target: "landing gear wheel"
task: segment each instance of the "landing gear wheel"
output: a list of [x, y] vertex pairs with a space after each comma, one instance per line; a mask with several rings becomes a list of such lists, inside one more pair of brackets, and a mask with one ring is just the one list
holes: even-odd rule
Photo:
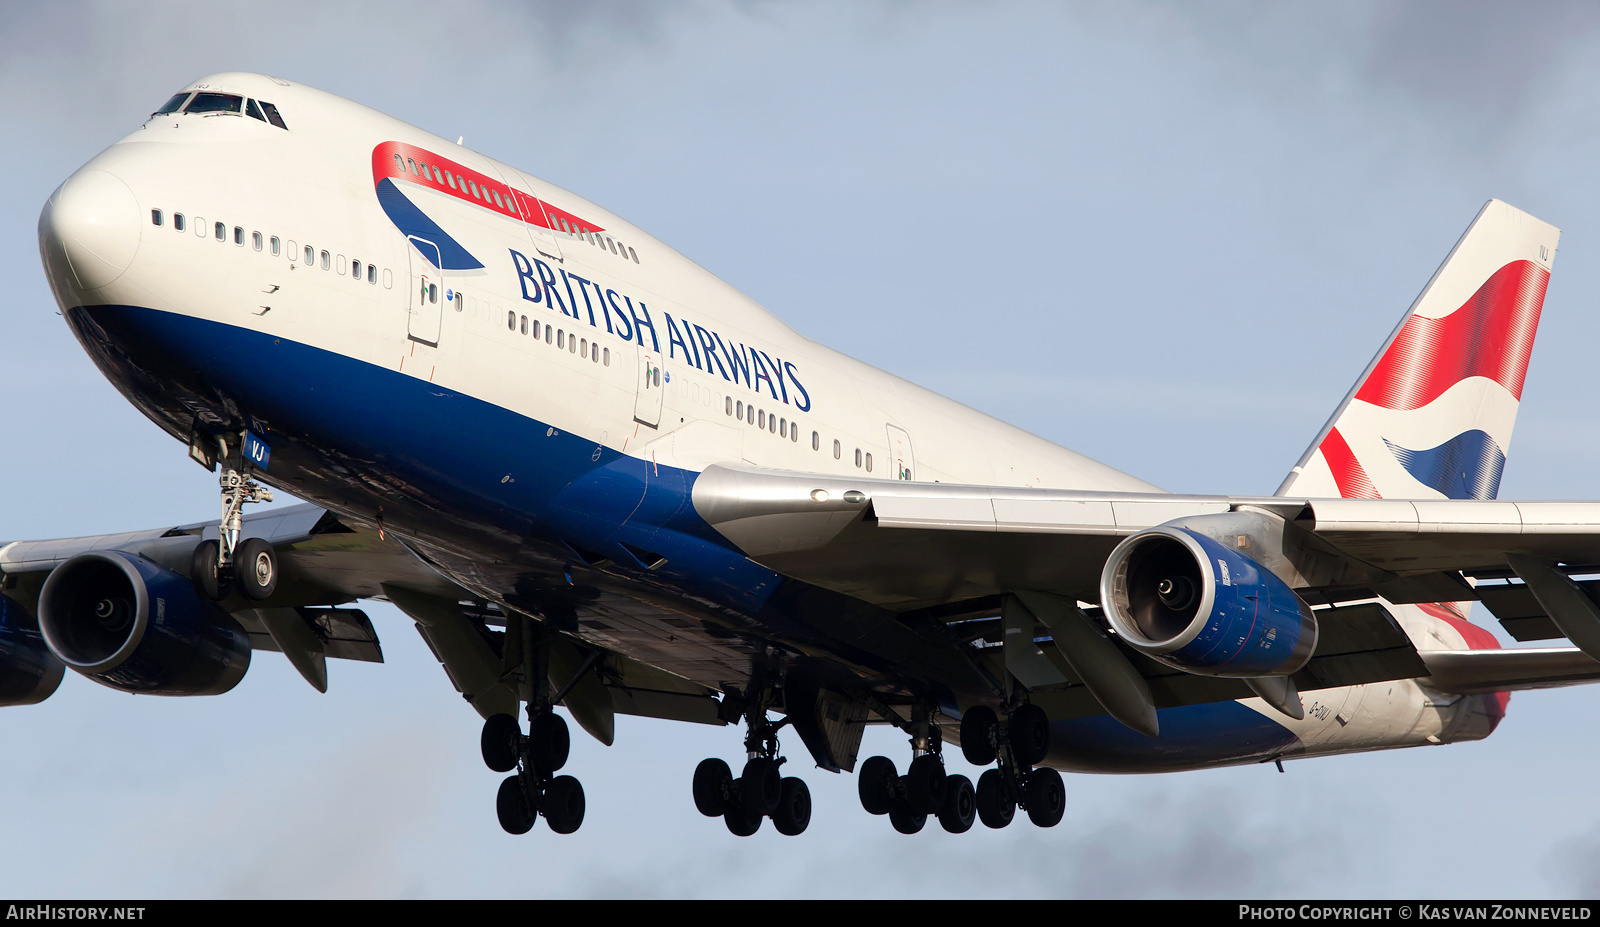
[[984, 705], [978, 705], [968, 710], [961, 719], [960, 734], [961, 749], [966, 760], [973, 765], [983, 767], [993, 764], [997, 758], [999, 745], [999, 722], [994, 710]]
[[809, 823], [812, 807], [809, 789], [803, 780], [794, 777], [782, 778], [781, 794], [777, 809], [772, 815], [774, 826], [782, 834], [788, 836], [796, 836], [804, 832]]
[[978, 816], [984, 825], [993, 829], [1005, 828], [1012, 821], [1016, 810], [1015, 802], [1008, 793], [1003, 775], [996, 769], [988, 769], [981, 775], [975, 789], [975, 798]]
[[537, 820], [537, 812], [519, 775], [512, 775], [503, 780], [497, 795], [496, 807], [499, 823], [506, 832], [515, 835], [526, 834]]
[[762, 816], [748, 814], [740, 803], [729, 804], [724, 818], [728, 831], [736, 836], [745, 837], [753, 835], [760, 829]]
[[480, 738], [481, 753], [488, 768], [497, 772], [507, 772], [515, 768], [518, 760], [519, 742], [521, 734], [516, 718], [509, 714], [497, 713], [486, 720]]
[[777, 763], [770, 758], [758, 757], [748, 761], [743, 770], [740, 781], [740, 794], [746, 814], [757, 817], [773, 814], [777, 810], [782, 794], [782, 779]]
[[942, 828], [951, 833], [964, 833], [972, 827], [976, 817], [976, 799], [974, 787], [969, 779], [961, 774], [947, 777], [945, 784], [945, 796], [943, 805], [937, 814]]
[[193, 585], [204, 598], [211, 601], [219, 601], [227, 595], [229, 587], [226, 577], [218, 573], [218, 558], [220, 546], [216, 540], [206, 540], [196, 546], [192, 554], [190, 574]]
[[1009, 724], [1008, 737], [1016, 762], [1024, 767], [1030, 767], [1043, 761], [1048, 753], [1050, 741], [1049, 719], [1041, 707], [1030, 703], [1022, 706], [1012, 713]]
[[544, 815], [552, 831], [561, 834], [572, 834], [581, 826], [586, 810], [585, 796], [581, 785], [577, 779], [571, 776], [560, 776], [553, 779], [546, 788], [542, 803]]
[[908, 835], [920, 832], [926, 824], [927, 814], [912, 809], [904, 799], [897, 799], [892, 802], [889, 814], [891, 824], [897, 832]]
[[538, 715], [531, 721], [528, 737], [528, 750], [530, 759], [534, 767], [540, 774], [547, 775], [561, 769], [567, 761], [570, 748], [570, 738], [564, 718], [547, 711]]
[[942, 762], [938, 756], [933, 754], [923, 754], [912, 761], [905, 780], [905, 796], [911, 807], [921, 814], [937, 814], [944, 804], [946, 775]]
[[279, 566], [275, 551], [270, 543], [260, 538], [249, 538], [239, 543], [234, 554], [234, 577], [239, 590], [246, 598], [258, 601], [267, 599], [276, 591], [279, 577]]
[[873, 815], [881, 815], [890, 813], [895, 784], [898, 774], [893, 761], [884, 756], [873, 756], [864, 761], [858, 774], [858, 794], [864, 810]]
[[1065, 806], [1065, 793], [1062, 779], [1056, 770], [1041, 766], [1028, 774], [1025, 786], [1028, 818], [1038, 827], [1053, 827], [1061, 821]]
[[717, 758], [709, 758], [702, 761], [695, 770], [693, 781], [693, 794], [697, 811], [708, 817], [722, 816], [729, 806], [733, 782], [730, 768], [726, 762]]

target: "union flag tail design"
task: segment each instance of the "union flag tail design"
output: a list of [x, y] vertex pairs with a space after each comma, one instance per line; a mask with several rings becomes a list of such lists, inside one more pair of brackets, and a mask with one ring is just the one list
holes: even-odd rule
[[1485, 205], [1276, 494], [1313, 497], [1493, 499], [1497, 494], [1560, 230], [1504, 203], [1493, 199]]

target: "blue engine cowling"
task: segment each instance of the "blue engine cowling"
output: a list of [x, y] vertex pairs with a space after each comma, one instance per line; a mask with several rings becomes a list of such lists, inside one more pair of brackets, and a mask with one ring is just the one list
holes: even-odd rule
[[64, 674], [63, 664], [49, 651], [42, 638], [36, 620], [22, 605], [6, 596], [0, 596], [0, 706], [14, 706], [35, 704], [44, 700], [55, 692]]
[[1317, 626], [1311, 610], [1279, 577], [1239, 552], [1185, 527], [1161, 526], [1128, 537], [1110, 555], [1101, 578], [1101, 604], [1116, 633], [1133, 648], [1167, 665], [1193, 674], [1236, 677], [1285, 676], [1300, 670], [1310, 658], [1316, 646]]
[[135, 693], [166, 695], [212, 695], [230, 691], [243, 677], [251, 661], [248, 635], [232, 617], [198, 596], [189, 580], [141, 556], [121, 551], [90, 551], [71, 558], [53, 570], [40, 592], [39, 626], [48, 648], [68, 667], [108, 687]]

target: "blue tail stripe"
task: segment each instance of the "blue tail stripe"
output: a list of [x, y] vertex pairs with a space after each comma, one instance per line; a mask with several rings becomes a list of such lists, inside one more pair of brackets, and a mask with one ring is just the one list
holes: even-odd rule
[[1494, 499], [1497, 495], [1506, 456], [1489, 435], [1481, 430], [1470, 430], [1436, 447], [1424, 450], [1410, 450], [1385, 439], [1385, 443], [1404, 468], [1420, 482], [1454, 499]]

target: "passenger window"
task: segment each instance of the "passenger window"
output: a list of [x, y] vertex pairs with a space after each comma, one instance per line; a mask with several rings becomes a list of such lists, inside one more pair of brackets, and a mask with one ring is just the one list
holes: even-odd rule
[[420, 168], [420, 174], [423, 179], [426, 180], [430, 179], [431, 174], [429, 165], [424, 162], [419, 161], [418, 164]]
[[260, 101], [261, 106], [266, 115], [269, 122], [276, 127], [287, 130], [287, 127], [278, 110], [273, 104], [264, 101]]
[[841, 459], [841, 442], [836, 438], [833, 442], [833, 455], [835, 459]]
[[217, 241], [224, 241], [226, 238], [226, 228], [225, 223], [219, 221], [214, 223], [214, 236]]
[[858, 447], [855, 451], [855, 464], [858, 468], [862, 466], [862, 451]]
[[173, 226], [175, 230], [181, 232], [185, 231], [185, 216], [181, 213], [175, 213], [173, 217]]
[[814, 430], [811, 443], [814, 451], [820, 450], [820, 433]]
[[760, 410], [758, 413], [757, 423], [759, 428], [766, 428], [766, 415], [764, 410]]
[[304, 248], [305, 263], [309, 266], [315, 265], [315, 249], [311, 246], [307, 245]]
[[565, 347], [565, 339], [564, 330], [558, 330], [557, 334], [556, 345], [559, 349]]
[[639, 260], [636, 253], [632, 247], [628, 248], [629, 254], [634, 263], [638, 264]]
[[437, 284], [430, 284], [428, 288], [429, 304], [437, 304], [438, 300], [438, 288]]
[[252, 249], [258, 252], [263, 250], [264, 242], [262, 234], [258, 231], [252, 231]]
[[345, 256], [340, 253], [337, 257], [336, 268], [338, 274], [343, 275], [345, 274], [347, 267], [347, 260]]
[[768, 427], [769, 433], [777, 433], [777, 418], [774, 416], [768, 416]]
[[799, 431], [797, 423], [790, 424], [789, 436], [792, 443], [797, 443], [798, 441]]
[[446, 171], [444, 176], [446, 182], [451, 189], [455, 189], [456, 187], [454, 176]]
[[731, 397], [725, 397], [725, 413], [730, 416], [733, 414], [733, 401]]
[[516, 313], [513, 311], [508, 311], [508, 330], [515, 331], [516, 325]]
[[869, 472], [871, 472], [873, 468], [873, 457], [871, 453], [867, 453], [865, 456], [865, 469]]
[[235, 244], [242, 247], [244, 243], [244, 230], [240, 227], [234, 227], [233, 231]]
[[609, 347], [603, 348], [603, 366], [609, 366], [610, 360], [610, 354]]
[[330, 253], [325, 250], [321, 251], [321, 267], [325, 270], [329, 270], [331, 266]]
[[409, 158], [406, 158], [406, 164], [407, 168], [412, 175], [417, 175], [417, 170], [416, 165], [413, 159]]
[[532, 335], [535, 340], [539, 339], [541, 334], [541, 325], [538, 320], [534, 320], [532, 324]]
[[361, 261], [352, 259], [351, 264], [351, 275], [358, 283], [362, 275]]
[[600, 363], [600, 347], [598, 343], [592, 343], [591, 345], [590, 358], [592, 363]]
[[249, 98], [246, 102], [246, 111], [247, 115], [260, 121], [267, 122], [255, 100]]
[[580, 339], [580, 352], [584, 354], [587, 359], [588, 347], [587, 339]]
[[568, 347], [569, 353], [575, 353], [577, 346], [577, 339], [568, 338]]
[[376, 266], [369, 263], [367, 267], [367, 282], [370, 284], [376, 284]]
[[390, 269], [385, 268], [383, 271], [383, 286], [387, 289], [392, 288], [392, 274]]
[[163, 225], [163, 215], [161, 209], [151, 209], [151, 221], [154, 226], [159, 227]]
[[400, 154], [396, 153], [393, 156], [398, 170], [404, 173], [405, 169], [404, 160]]
[[779, 418], [778, 432], [781, 437], [788, 437], [788, 424], [786, 418]]
[[270, 249], [272, 256], [279, 256], [281, 253], [281, 244], [280, 239], [276, 236], [272, 236], [270, 239]]
[[474, 197], [481, 198], [481, 195], [477, 186], [470, 178], [468, 181], [469, 186]]
[[496, 191], [491, 189], [491, 194], [495, 203], [502, 208], [504, 208], [504, 204], [498, 191]]
[[528, 334], [528, 320], [526, 316], [521, 316], [521, 333], [525, 335]]
[[614, 255], [617, 251], [616, 244], [611, 239], [607, 238], [606, 240], [607, 244], [611, 251]]
[[735, 403], [735, 417], [742, 420], [744, 415], [744, 406], [741, 400]]
[[435, 182], [442, 185], [443, 183], [443, 178], [442, 173], [436, 165], [433, 169], [433, 171]]
[[746, 422], [754, 425], [756, 417], [756, 408], [752, 405], [747, 405], [746, 410]]

